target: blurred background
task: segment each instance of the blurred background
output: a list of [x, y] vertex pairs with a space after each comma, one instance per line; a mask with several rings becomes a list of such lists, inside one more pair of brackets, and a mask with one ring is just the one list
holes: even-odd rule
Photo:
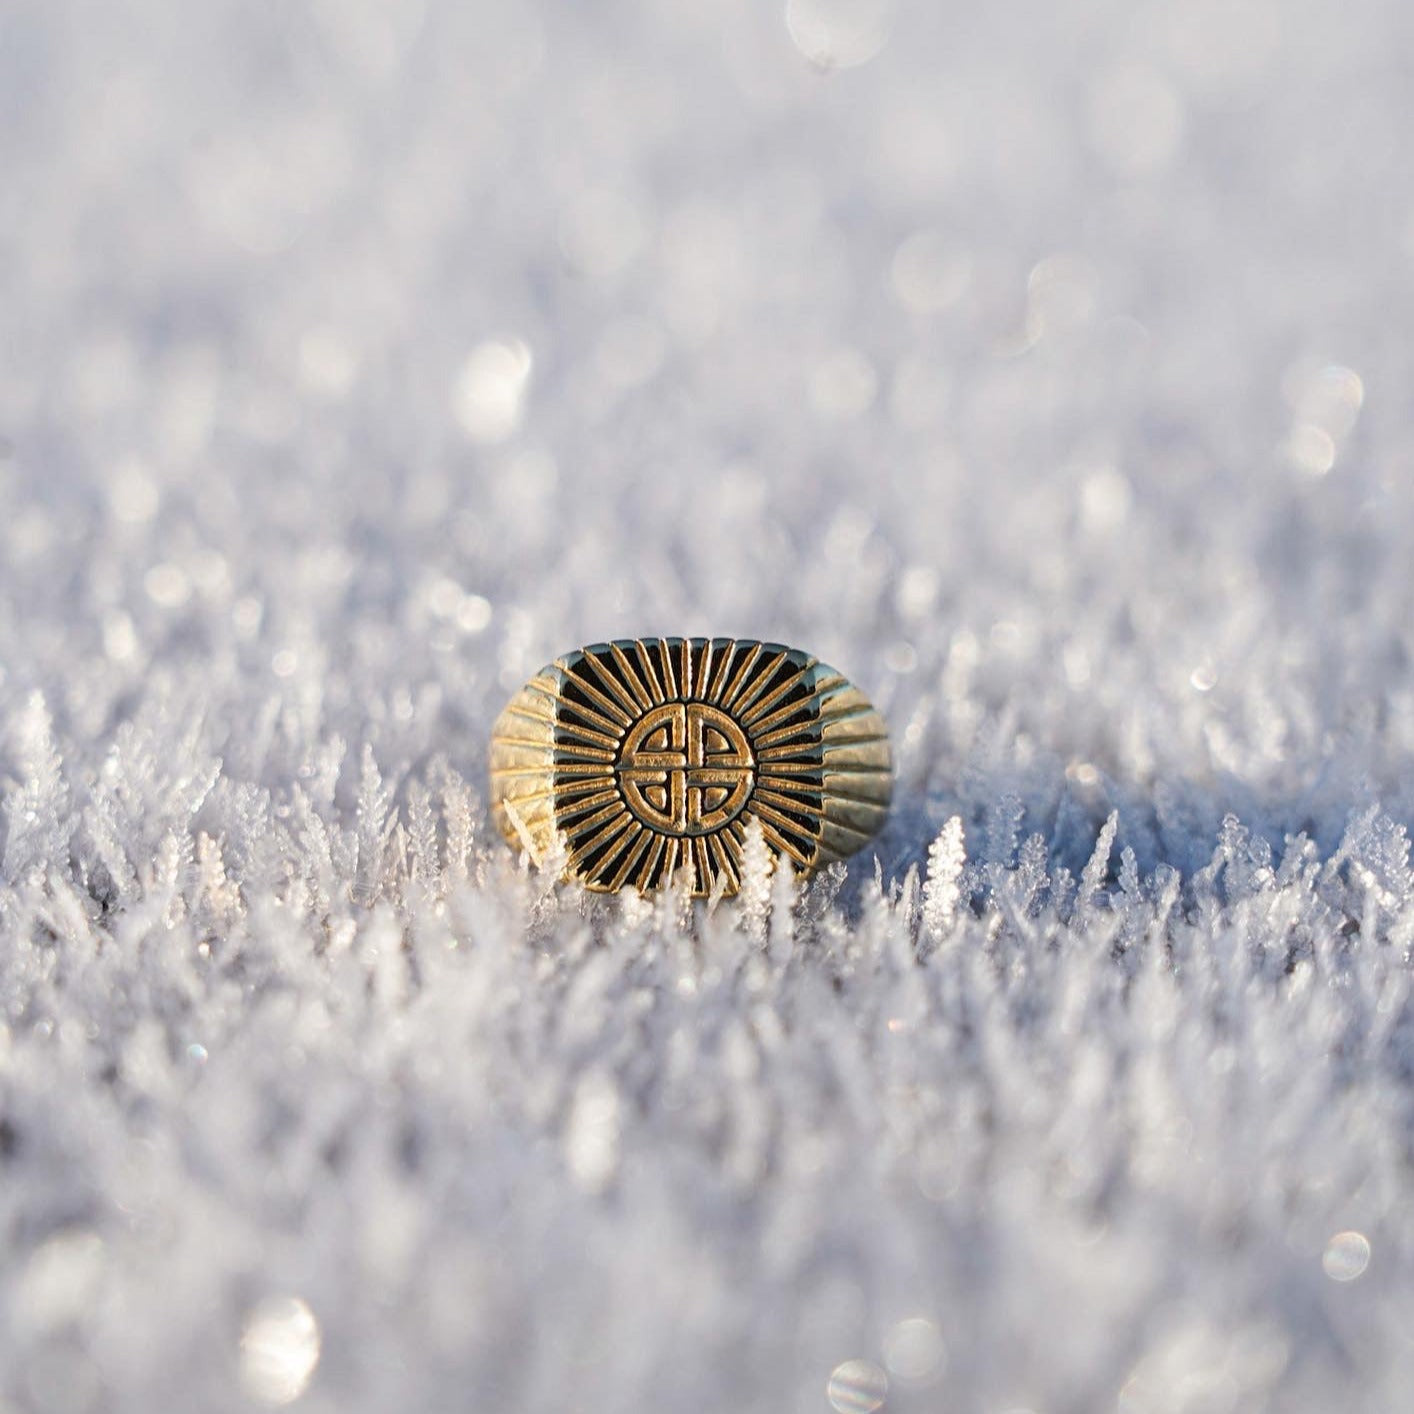
[[0, 429], [5, 439], [4, 670], [97, 730], [161, 671], [195, 676], [217, 716], [277, 689], [352, 739], [373, 732], [409, 760], [437, 734], [470, 761], [499, 695], [571, 644], [635, 632], [754, 634], [804, 643], [873, 691], [901, 731], [906, 781], [945, 792], [980, 743], [1000, 767], [1016, 736], [1124, 782], [1223, 775], [1270, 806], [1291, 806], [1342, 737], [1341, 768], [1398, 783], [1409, 744], [1407, 702], [1411, 250], [1409, 10], [1398, 1], [918, 4], [900, 0], [530, 3], [357, 0], [199, 5], [9, 0], [0, 19]]
[[[1274, 848], [1301, 830], [1329, 857], [1354, 811], [1384, 807], [1391, 860], [1413, 815], [1414, 181], [1414, 10], [1403, 0], [711, 0], [4, 0], [0, 5], [0, 721], [0, 785], [27, 781], [51, 732], [77, 811], [129, 770], [167, 781], [174, 801], [219, 757], [205, 828], [234, 841], [263, 808], [285, 821], [295, 781], [329, 820], [354, 818], [364, 746], [397, 801], [438, 756], [479, 786], [488, 726], [507, 694], [542, 663], [579, 643], [642, 633], [766, 636], [816, 651], [877, 700], [895, 732], [899, 807], [880, 848], [884, 885], [898, 882], [953, 813], [1006, 864], [1022, 821], [1051, 866], [1080, 871], [1110, 811], [1139, 872], [1206, 866], [1228, 811]], [[162, 1274], [175, 1325], [110, 1317], [86, 1367], [22, 1311], [95, 1311], [107, 1163], [143, 1134], [168, 1216], [193, 1198], [187, 1098], [149, 1128], [61, 1088], [90, 1082], [35, 1050], [15, 1113], [61, 1117], [8, 1213], [18, 1253], [87, 1213], [88, 1237], [52, 1236], [10, 1294], [20, 1408], [160, 1407], [164, 1387], [208, 1407], [302, 1395], [321, 1348], [306, 1296], [323, 1282], [325, 1357], [310, 1405], [440, 1408], [463, 1386], [517, 1409], [671, 1403], [653, 1354], [677, 1349], [699, 1392], [681, 1408], [807, 1408], [845, 1411], [878, 1407], [884, 1370], [942, 1368], [934, 1316], [877, 1315], [904, 1354], [847, 1367], [858, 1326], [931, 1231], [956, 1311], [975, 1261], [992, 1282], [971, 1337], [946, 1327], [960, 1407], [1061, 1409], [1188, 1410], [1252, 1407], [1314, 1326], [1298, 1311], [1240, 1336], [1173, 1317], [1145, 1380], [1124, 1385], [1145, 1339], [1107, 1340], [1106, 1321], [1159, 1300], [1133, 1283], [1194, 1250], [1194, 1301], [1238, 1289], [1221, 1220], [1175, 1218], [1176, 1185], [1117, 1257], [1028, 1248], [1051, 1210], [1017, 1199], [999, 1231], [890, 1209], [826, 1283], [775, 1286], [762, 1273], [794, 1243], [847, 1255], [852, 1221], [878, 1194], [835, 1188], [842, 1157], [820, 1139], [760, 1240], [704, 1198], [686, 1219], [645, 1121], [657, 1227], [571, 1205], [520, 1132], [477, 1131], [480, 1161], [528, 1191], [515, 1242], [483, 1248], [482, 1347], [462, 1349], [448, 1305], [474, 1301], [437, 1256], [446, 1234], [489, 1228], [341, 1168], [359, 1225], [387, 1198], [442, 1284], [413, 1310], [384, 1266], [342, 1284], [315, 1216], [264, 1307], [249, 1254], [280, 1252], [280, 1195], [200, 1197]], [[214, 1171], [229, 1176], [288, 1122], [318, 1150], [321, 1106], [364, 1062], [340, 1050], [304, 1089], [268, 1075], [271, 1123], [237, 1070], [213, 1093], [246, 1124]], [[642, 1367], [556, 1363], [551, 1336], [604, 1304], [596, 1271], [619, 1293], [618, 1359], [643, 1337]], [[1340, 1331], [1311, 1358], [1310, 1408], [1365, 1361], [1376, 1392], [1409, 1360]], [[423, 1106], [420, 1144], [453, 1162], [466, 1116], [416, 1066], [388, 1063]], [[241, 1063], [323, 1054], [296, 1008], [243, 1033]], [[161, 844], [161, 811], [134, 793], [123, 819], [133, 899]], [[683, 1346], [651, 1326], [650, 1294], [669, 1255], [682, 1280]], [[1260, 1222], [1242, 1282], [1294, 1281]], [[169, 1015], [165, 981], [124, 981], [128, 1021]], [[529, 990], [485, 983], [487, 1023], [514, 1027]], [[507, 1309], [517, 1370], [497, 1366], [496, 1287]], [[122, 868], [90, 814], [111, 897], [127, 897]], [[752, 1318], [799, 1310], [811, 1350]], [[516, 1255], [530, 1250], [565, 1284], [558, 1306]], [[1389, 1168], [1375, 1213], [1405, 1213], [1409, 1190]], [[541, 1131], [550, 1092], [505, 1077]], [[14, 973], [10, 1021], [42, 1014]], [[1331, 1260], [1364, 1273], [1358, 1230]], [[1391, 1155], [1406, 1131], [1391, 1120], [1369, 1142]], [[1008, 1380], [1010, 1330], [1030, 1352]], [[986, 1148], [983, 1105], [963, 1125]], [[22, 833], [10, 814], [11, 884]]]

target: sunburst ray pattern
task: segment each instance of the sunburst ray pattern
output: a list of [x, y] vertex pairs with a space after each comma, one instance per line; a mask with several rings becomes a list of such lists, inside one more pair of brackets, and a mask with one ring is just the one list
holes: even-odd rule
[[566, 655], [539, 672], [510, 702], [494, 727], [491, 748], [491, 798], [496, 821], [512, 846], [527, 850], [538, 863], [556, 857], [562, 840], [565, 873], [595, 890], [654, 889], [683, 876], [696, 896], [737, 892], [747, 826], [754, 817], [771, 849], [804, 873], [853, 854], [875, 834], [887, 811], [893, 777], [886, 728], [872, 705], [841, 674], [796, 649], [751, 640], [663, 638], [602, 642]]

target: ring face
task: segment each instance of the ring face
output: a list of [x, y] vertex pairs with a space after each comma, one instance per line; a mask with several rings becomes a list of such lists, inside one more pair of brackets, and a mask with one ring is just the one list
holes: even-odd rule
[[769, 847], [804, 873], [853, 853], [875, 833], [886, 813], [893, 780], [886, 729], [874, 708], [843, 676], [799, 650], [753, 640], [665, 638], [596, 644], [566, 655], [537, 674], [509, 703], [492, 731], [491, 801], [498, 824], [513, 847], [525, 847], [537, 861], [553, 855], [557, 836], [566, 842], [565, 872], [594, 890], [654, 889], [686, 871], [694, 894], [735, 893], [741, 881], [741, 855], [749, 821], [757, 819]]

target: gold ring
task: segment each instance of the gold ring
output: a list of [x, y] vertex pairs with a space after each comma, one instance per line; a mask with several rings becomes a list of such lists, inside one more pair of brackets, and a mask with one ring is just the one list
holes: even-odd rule
[[493, 727], [490, 752], [490, 797], [496, 822], [511, 846], [597, 891], [652, 890], [685, 875], [693, 895], [735, 894], [741, 882], [743, 849], [754, 821], [768, 847], [804, 875], [856, 852], [875, 835], [887, 812], [893, 782], [887, 727], [869, 701], [845, 677], [807, 653], [775, 643], [721, 638], [656, 638], [597, 643], [562, 656], [536, 674], [510, 701]]

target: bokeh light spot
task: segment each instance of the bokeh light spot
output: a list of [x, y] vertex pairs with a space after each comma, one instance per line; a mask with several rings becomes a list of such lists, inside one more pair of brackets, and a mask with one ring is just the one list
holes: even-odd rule
[[826, 1389], [827, 1398], [831, 1406], [841, 1414], [869, 1414], [883, 1406], [888, 1392], [888, 1380], [884, 1370], [872, 1362], [861, 1359], [850, 1359], [836, 1366], [829, 1378]]
[[1368, 1268], [1372, 1253], [1371, 1245], [1365, 1235], [1357, 1231], [1349, 1230], [1334, 1234], [1328, 1241], [1322, 1256], [1322, 1266], [1325, 1273], [1331, 1280], [1342, 1283], [1354, 1281], [1363, 1275]]
[[523, 341], [514, 339], [505, 341], [487, 341], [477, 346], [463, 364], [456, 383], [453, 399], [454, 411], [463, 430], [470, 440], [481, 443], [498, 443], [507, 440], [520, 425], [532, 364], [531, 350]]
[[242, 1383], [253, 1400], [273, 1406], [290, 1404], [306, 1390], [319, 1361], [321, 1350], [320, 1328], [310, 1308], [302, 1299], [292, 1296], [274, 1296], [261, 1301], [248, 1315], [240, 1341], [240, 1372]]
[[901, 1320], [890, 1330], [884, 1341], [885, 1362], [890, 1373], [903, 1382], [913, 1384], [927, 1384], [940, 1377], [945, 1366], [947, 1354], [946, 1344], [938, 1325], [928, 1318], [919, 1316]]
[[894, 16], [894, 0], [786, 0], [786, 24], [791, 38], [799, 51], [813, 64], [823, 69], [838, 69], [856, 67], [876, 57], [888, 42]]

